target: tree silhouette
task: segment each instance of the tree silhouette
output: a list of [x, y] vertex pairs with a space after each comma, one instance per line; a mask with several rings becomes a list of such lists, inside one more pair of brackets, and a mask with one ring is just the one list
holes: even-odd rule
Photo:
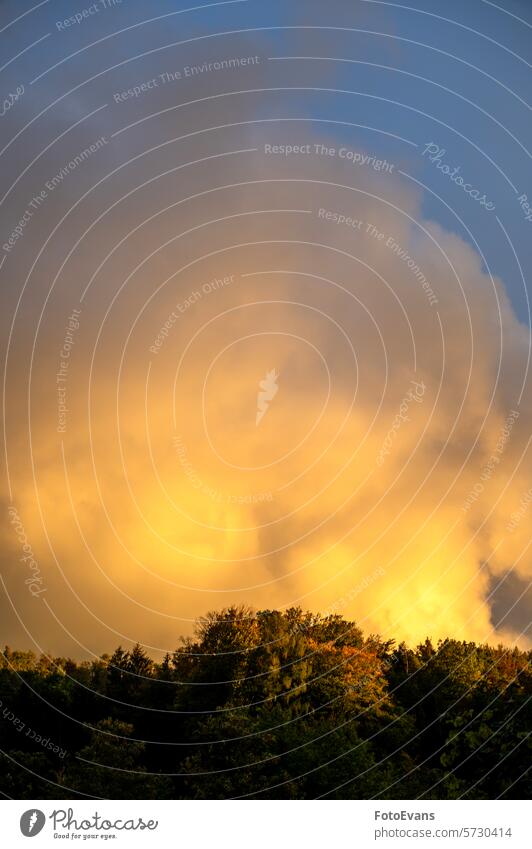
[[447, 639], [435, 645], [428, 639], [416, 647], [364, 634], [357, 625], [336, 614], [323, 617], [297, 608], [281, 611], [232, 606], [200, 618], [193, 635], [157, 662], [138, 644], [86, 662], [5, 648], [0, 655], [0, 792], [15, 798], [284, 798], [496, 798], [526, 798], [530, 797], [532, 652]]

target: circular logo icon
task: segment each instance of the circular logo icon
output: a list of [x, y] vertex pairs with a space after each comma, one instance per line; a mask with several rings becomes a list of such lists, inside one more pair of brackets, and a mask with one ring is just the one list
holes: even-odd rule
[[20, 819], [20, 828], [23, 835], [27, 837], [32, 837], [40, 833], [45, 824], [46, 818], [44, 813], [38, 809], [30, 809], [23, 813]]

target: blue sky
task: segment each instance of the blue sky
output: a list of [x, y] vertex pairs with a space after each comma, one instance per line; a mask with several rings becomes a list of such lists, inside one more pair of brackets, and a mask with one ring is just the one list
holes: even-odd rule
[[[520, 319], [528, 322], [527, 285], [531, 268], [531, 221], [526, 221], [518, 199], [523, 193], [532, 198], [532, 161], [528, 146], [530, 135], [529, 74], [532, 60], [530, 10], [527, 3], [513, 0], [498, 4], [476, 0], [466, 3], [451, 0], [443, 6], [435, 0], [411, 5], [382, 2], [325, 3], [311, 2], [236, 2], [187, 11], [193, 4], [157, 0], [148, 4], [129, 0], [87, 16], [81, 23], [57, 30], [59, 21], [91, 7], [91, 3], [72, 3], [49, 0], [9, 27], [9, 64], [4, 71], [4, 92], [22, 83], [28, 88], [24, 109], [33, 113], [88, 77], [106, 71], [93, 82], [82, 85], [32, 126], [45, 134], [61, 123], [66, 106], [83, 111], [87, 105], [99, 102], [114, 86], [145, 78], [162, 63], [187, 61], [187, 57], [213, 58], [253, 47], [265, 58], [261, 70], [265, 86], [337, 89], [353, 94], [319, 91], [279, 92], [275, 100], [279, 115], [302, 115], [367, 125], [376, 131], [328, 125], [327, 134], [398, 162], [409, 176], [425, 187], [423, 208], [426, 215], [480, 246], [489, 269], [503, 279]], [[429, 141], [446, 151], [441, 161], [459, 169], [465, 180], [492, 200], [496, 211], [488, 214], [420, 154]], [[9, 22], [22, 13], [19, 3], [3, 2], [2, 21]], [[272, 115], [271, 103], [256, 97], [252, 106], [257, 115]], [[76, 51], [82, 51], [29, 86], [30, 80]], [[117, 116], [111, 105], [101, 119], [108, 128], [116, 128]], [[156, 51], [114, 70], [104, 70], [145, 51]], [[379, 128], [419, 145], [417, 150], [380, 132]], [[164, 49], [166, 45], [191, 38], [200, 40], [178, 48]], [[166, 16], [137, 28], [135, 23]], [[200, 36], [217, 32], [219, 36], [202, 40]], [[321, 57], [285, 60], [283, 56]], [[236, 35], [220, 34], [237, 30], [248, 30]], [[105, 36], [104, 42], [82, 49]]]

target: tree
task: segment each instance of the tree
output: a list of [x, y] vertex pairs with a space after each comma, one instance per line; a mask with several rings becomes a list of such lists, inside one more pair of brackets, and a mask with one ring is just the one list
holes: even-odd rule
[[166, 798], [170, 789], [170, 783], [162, 776], [148, 775], [142, 761], [145, 747], [143, 743], [128, 739], [134, 733], [132, 725], [109, 718], [99, 722], [92, 732], [89, 744], [82, 749], [67, 771], [66, 782], [74, 791], [83, 792], [90, 788], [91, 795], [101, 798], [121, 799], [148, 798]]

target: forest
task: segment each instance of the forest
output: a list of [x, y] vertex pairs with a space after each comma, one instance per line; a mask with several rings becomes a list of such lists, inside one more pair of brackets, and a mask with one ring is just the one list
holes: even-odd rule
[[532, 651], [446, 639], [434, 644], [428, 639], [415, 647], [363, 633], [356, 624], [338, 615], [319, 616], [296, 608], [281, 612], [233, 606], [198, 619], [193, 637], [181, 638], [174, 652], [155, 662], [138, 644], [85, 662], [5, 648], [0, 655], [0, 791], [4, 798], [53, 799], [99, 798], [122, 799], [262, 799], [530, 799]]

